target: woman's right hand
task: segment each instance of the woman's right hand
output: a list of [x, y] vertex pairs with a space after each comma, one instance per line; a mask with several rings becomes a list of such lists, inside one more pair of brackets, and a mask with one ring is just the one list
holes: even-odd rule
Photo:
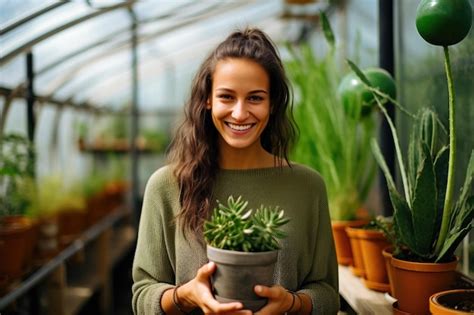
[[179, 287], [177, 292], [179, 303], [183, 309], [190, 311], [198, 306], [205, 314], [211, 314], [228, 315], [232, 314], [239, 315], [250, 315], [253, 313], [248, 310], [242, 310], [243, 306], [241, 302], [224, 303], [220, 303], [216, 300], [214, 298], [211, 291], [210, 278], [216, 269], [215, 263], [209, 262], [199, 269], [195, 278]]

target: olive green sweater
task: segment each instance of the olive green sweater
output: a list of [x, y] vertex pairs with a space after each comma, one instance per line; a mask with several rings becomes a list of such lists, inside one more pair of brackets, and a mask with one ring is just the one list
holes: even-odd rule
[[[336, 314], [339, 308], [338, 283], [338, 270], [330, 222], [325, 185], [319, 174], [304, 166], [293, 163], [292, 167], [239, 170], [219, 170], [214, 190], [214, 207], [217, 200], [226, 202], [229, 195], [240, 196], [249, 201], [248, 209], [257, 209], [260, 205], [271, 206], [279, 206], [291, 220], [285, 227], [288, 237], [282, 240], [275, 272], [275, 282], [290, 290], [304, 293], [311, 297], [313, 305], [313, 314]], [[133, 309], [135, 314], [164, 314], [160, 306], [160, 300], [164, 291], [177, 284], [183, 284], [194, 278], [198, 269], [207, 262], [205, 246], [189, 237], [185, 239], [182, 233], [175, 225], [174, 218], [180, 209], [179, 200], [179, 188], [170, 166], [165, 166], [154, 173], [150, 178], [146, 187], [138, 234], [137, 246], [133, 266]]]

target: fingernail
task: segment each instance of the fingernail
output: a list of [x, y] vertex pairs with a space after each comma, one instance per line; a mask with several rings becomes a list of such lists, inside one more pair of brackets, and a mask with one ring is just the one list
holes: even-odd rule
[[255, 288], [255, 290], [257, 293], [261, 293], [262, 291], [262, 287], [257, 285]]
[[209, 262], [208, 265], [208, 269], [209, 271], [213, 268], [214, 264], [213, 262]]

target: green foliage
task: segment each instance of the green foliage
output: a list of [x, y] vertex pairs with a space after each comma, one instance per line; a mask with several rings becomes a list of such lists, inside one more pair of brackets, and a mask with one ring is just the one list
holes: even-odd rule
[[[351, 111], [346, 111], [337, 92], [338, 85], [343, 76], [335, 64], [334, 42], [329, 42], [331, 48], [325, 58], [319, 58], [307, 44], [296, 48], [288, 46], [292, 59], [285, 64], [292, 84], [295, 89], [295, 99], [294, 116], [300, 132], [300, 136], [291, 154], [291, 158], [295, 161], [309, 166], [317, 170], [324, 177], [328, 191], [330, 213], [333, 220], [351, 220], [356, 218], [356, 212], [363, 204], [373, 183], [376, 167], [373, 157], [370, 152], [370, 141], [375, 131], [375, 122], [373, 116], [361, 117], [362, 100], [358, 98], [352, 98]], [[325, 34], [331, 30], [325, 26]], [[325, 36], [332, 40], [333, 36]]]
[[[376, 140], [372, 139], [372, 149], [376, 159], [385, 175], [394, 211], [395, 244], [404, 249], [403, 253], [412, 260], [441, 262], [452, 259], [455, 250], [466, 234], [470, 231], [474, 217], [474, 198], [472, 194], [472, 183], [474, 175], [474, 150], [472, 151], [465, 181], [453, 210], [448, 214], [449, 220], [448, 237], [444, 239], [439, 238], [443, 215], [446, 215], [444, 205], [445, 203], [449, 156], [449, 146], [445, 145], [446, 139], [446, 130], [440, 121], [436, 113], [429, 109], [423, 107], [414, 119], [410, 137], [407, 163], [404, 162], [398, 139], [397, 130], [382, 104], [381, 100], [389, 96], [371, 87], [379, 108], [389, 123], [394, 141], [402, 182], [403, 193], [399, 193]], [[350, 63], [358, 76], [363, 76], [357, 66]]]
[[0, 216], [24, 214], [30, 203], [23, 193], [21, 187], [25, 181], [32, 180], [34, 175], [35, 159], [35, 151], [33, 145], [25, 136], [17, 134], [6, 134], [0, 140]]
[[275, 250], [279, 248], [278, 240], [287, 236], [280, 228], [290, 221], [284, 215], [284, 211], [280, 210], [276, 207], [272, 209], [262, 206], [252, 214], [253, 210], [246, 210], [248, 203], [240, 197], [234, 200], [233, 196], [229, 196], [226, 206], [218, 202], [218, 206], [214, 210], [210, 220], [204, 223], [204, 236], [207, 243], [212, 246], [218, 248], [237, 251], [252, 252], [259, 252]]

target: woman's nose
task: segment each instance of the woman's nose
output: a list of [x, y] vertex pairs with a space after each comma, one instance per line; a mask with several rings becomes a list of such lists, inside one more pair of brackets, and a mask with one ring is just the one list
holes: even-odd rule
[[234, 106], [232, 112], [231, 117], [237, 121], [243, 121], [248, 118], [249, 114], [247, 107], [247, 106], [244, 101], [237, 101]]

